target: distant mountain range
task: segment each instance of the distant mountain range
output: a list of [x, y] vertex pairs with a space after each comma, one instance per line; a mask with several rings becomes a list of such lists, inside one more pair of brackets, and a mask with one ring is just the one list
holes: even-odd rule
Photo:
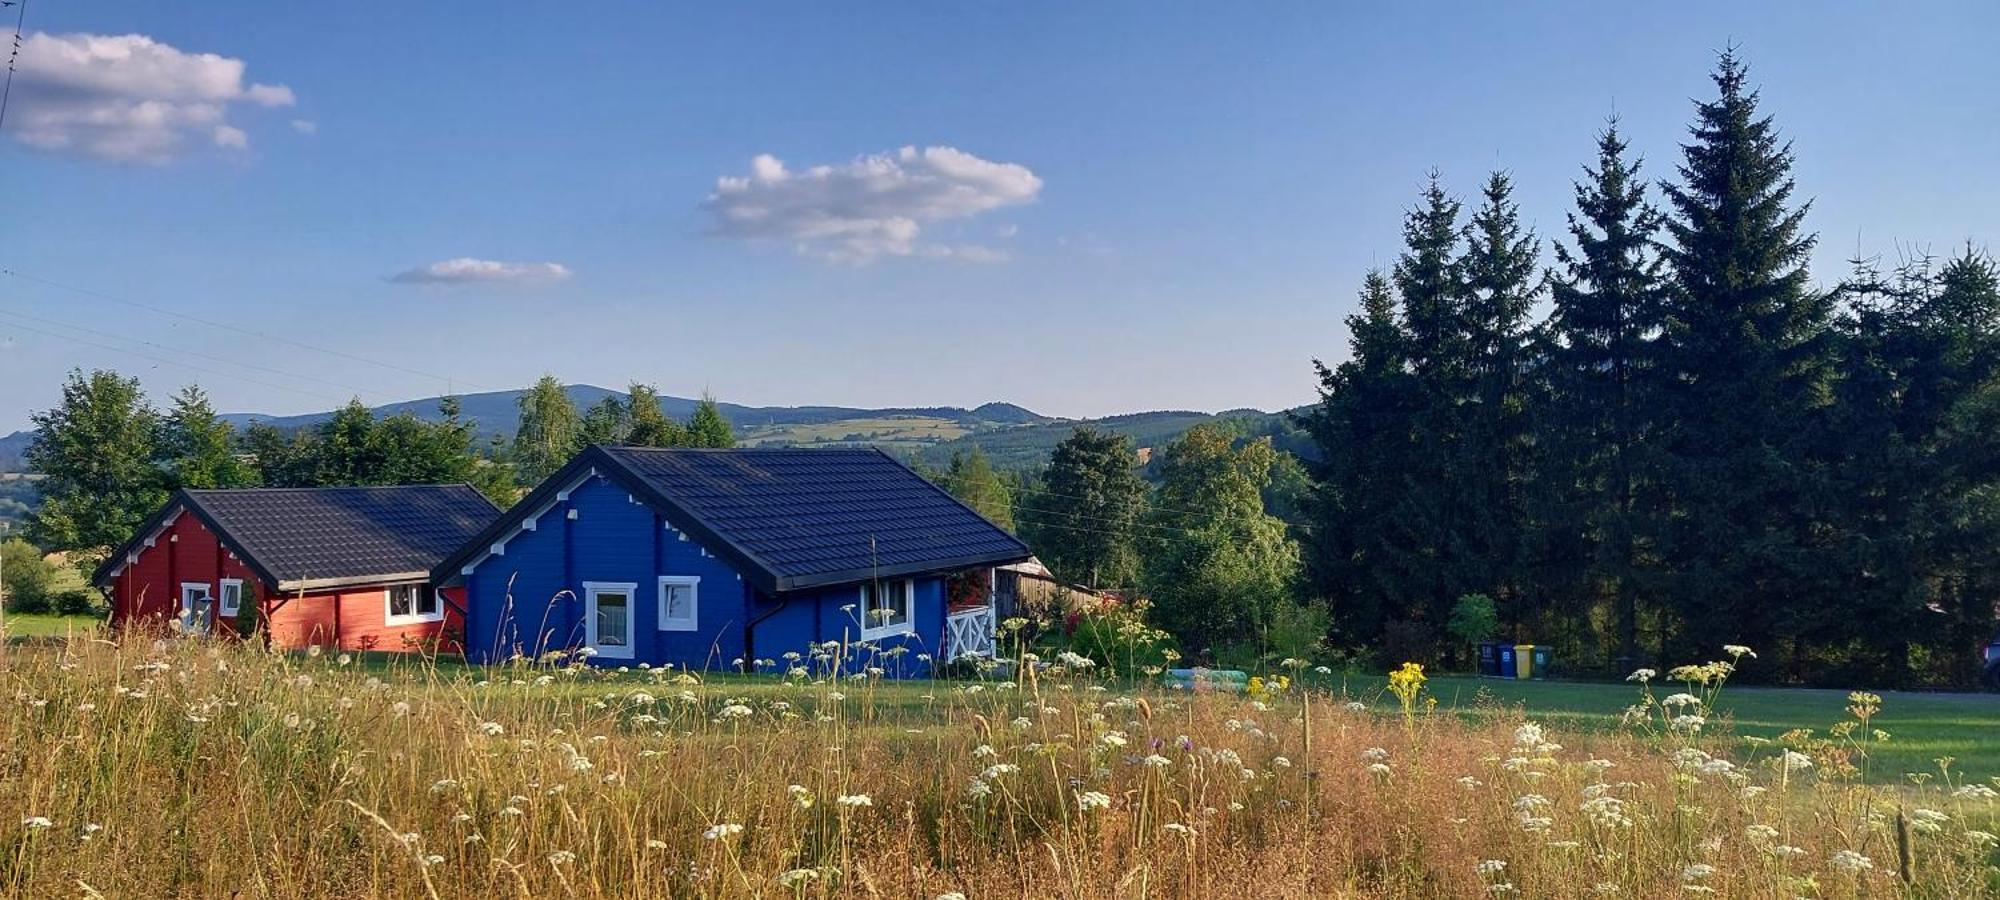
[[[978, 445], [999, 468], [1021, 469], [1039, 466], [1053, 447], [1076, 426], [1086, 424], [1127, 435], [1137, 447], [1161, 446], [1194, 425], [1220, 418], [1241, 420], [1252, 433], [1284, 434], [1289, 428], [1283, 415], [1247, 408], [1212, 414], [1194, 411], [1156, 411], [1080, 420], [1048, 417], [1011, 403], [991, 402], [974, 407], [911, 407], [865, 408], [834, 406], [757, 407], [719, 401], [718, 406], [746, 446], [881, 446], [927, 465], [944, 465], [955, 451]], [[482, 436], [511, 434], [518, 422], [520, 390], [462, 395], [461, 417], [476, 424]], [[316, 425], [333, 415], [331, 411], [287, 416], [231, 412], [221, 416], [239, 428], [258, 420], [286, 430]], [[21, 458], [33, 435], [24, 431], [0, 437], [0, 472], [23, 469]], [[429, 397], [375, 407], [378, 416], [407, 412], [427, 421], [439, 418], [439, 397]], [[620, 392], [592, 385], [571, 385], [566, 390], [579, 409], [586, 409], [608, 396], [625, 396]], [[668, 415], [684, 419], [695, 410], [698, 400], [663, 395], [660, 405]]]

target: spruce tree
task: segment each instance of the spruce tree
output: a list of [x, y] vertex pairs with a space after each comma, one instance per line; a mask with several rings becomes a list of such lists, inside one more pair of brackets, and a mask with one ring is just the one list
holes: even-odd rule
[[391, 451], [385, 444], [372, 411], [356, 397], [315, 428], [316, 438], [311, 442], [312, 458], [312, 484], [316, 486], [351, 486], [378, 483], [376, 475], [384, 469]]
[[725, 449], [736, 447], [736, 441], [732, 427], [720, 410], [719, 406], [711, 396], [704, 394], [685, 426], [685, 440], [688, 446]]
[[235, 430], [231, 424], [218, 417], [206, 395], [198, 386], [189, 385], [175, 396], [173, 407], [162, 421], [156, 445], [157, 461], [169, 488], [230, 488], [250, 486], [257, 483], [256, 471], [237, 455]]
[[1457, 409], [1461, 420], [1452, 483], [1461, 513], [1456, 522], [1458, 552], [1445, 563], [1463, 569], [1459, 579], [1474, 591], [1496, 597], [1516, 620], [1526, 615], [1521, 607], [1536, 595], [1520, 588], [1526, 519], [1524, 491], [1529, 443], [1526, 376], [1530, 310], [1542, 292], [1537, 238], [1521, 225], [1509, 177], [1503, 172], [1494, 172], [1483, 189], [1482, 200], [1465, 229], [1465, 252], [1460, 262], [1466, 382]]
[[975, 445], [968, 451], [955, 451], [945, 472], [937, 479], [940, 486], [955, 497], [1001, 527], [1011, 531], [1014, 527], [1013, 498], [1009, 487], [992, 468], [984, 452]]
[[1135, 454], [1125, 436], [1081, 426], [1055, 448], [1034, 494], [1022, 503], [1020, 520], [1030, 543], [1044, 563], [1061, 578], [1094, 587], [1119, 588], [1133, 586], [1138, 574], [1137, 530], [1144, 505], [1144, 484], [1137, 471]]
[[551, 374], [546, 374], [519, 397], [520, 416], [511, 454], [518, 478], [524, 486], [532, 487], [560, 468], [582, 448], [579, 442], [581, 427], [580, 417], [564, 386]]
[[1579, 614], [1600, 598], [1608, 599], [1617, 654], [1629, 662], [1637, 659], [1640, 591], [1639, 544], [1654, 524], [1642, 499], [1652, 435], [1653, 359], [1662, 322], [1663, 275], [1654, 244], [1660, 221], [1658, 212], [1648, 204], [1639, 162], [1626, 160], [1627, 146], [1613, 121], [1598, 137], [1596, 163], [1574, 187], [1575, 209], [1566, 218], [1574, 250], [1557, 242], [1554, 249], [1560, 272], [1551, 281], [1552, 308], [1546, 330], [1547, 395], [1538, 417], [1537, 511], [1542, 583], [1580, 596]]
[[1458, 216], [1462, 206], [1444, 192], [1440, 177], [1433, 173], [1418, 206], [1407, 214], [1404, 227], [1405, 247], [1393, 271], [1408, 339], [1405, 345], [1411, 379], [1410, 444], [1401, 466], [1396, 508], [1382, 525], [1392, 557], [1381, 561], [1396, 584], [1389, 598], [1397, 605], [1390, 618], [1402, 621], [1398, 651], [1428, 656], [1458, 595], [1491, 589], [1475, 549], [1467, 543], [1464, 459], [1468, 424], [1467, 405], [1472, 399], [1475, 375]]
[[615, 395], [607, 395], [591, 406], [582, 416], [579, 428], [579, 442], [584, 445], [597, 444], [619, 444], [627, 441], [631, 431], [630, 417], [625, 403]]
[[1713, 651], [1724, 642], [1771, 646], [1782, 625], [1809, 611], [1814, 598], [1801, 588], [1816, 566], [1811, 510], [1817, 466], [1806, 452], [1827, 384], [1829, 298], [1808, 288], [1806, 264], [1815, 239], [1801, 229], [1807, 205], [1793, 206], [1792, 154], [1767, 117], [1760, 117], [1744, 65], [1728, 51], [1713, 76], [1717, 99], [1700, 103], [1677, 181], [1661, 186], [1670, 205], [1663, 253], [1673, 272], [1665, 305], [1662, 408], [1672, 417], [1666, 443], [1675, 517], [1662, 542], [1688, 644], [1673, 655]]
[[1350, 358], [1334, 367], [1314, 360], [1320, 383], [1318, 404], [1297, 420], [1319, 449], [1311, 469], [1316, 482], [1308, 540], [1307, 574], [1313, 593], [1330, 601], [1336, 630], [1352, 645], [1373, 645], [1379, 638], [1393, 599], [1403, 599], [1417, 580], [1391, 526], [1404, 488], [1411, 449], [1414, 382], [1407, 368], [1409, 338], [1397, 317], [1395, 293], [1380, 270], [1368, 273], [1360, 293], [1360, 309], [1344, 320], [1349, 333]]

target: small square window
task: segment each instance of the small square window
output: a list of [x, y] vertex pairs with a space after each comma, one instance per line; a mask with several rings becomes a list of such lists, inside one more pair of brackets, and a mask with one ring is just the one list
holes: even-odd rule
[[891, 635], [913, 633], [913, 582], [907, 579], [865, 583], [861, 586], [862, 638], [869, 639]]
[[658, 628], [664, 631], [692, 631], [698, 628], [698, 594], [699, 576], [662, 576], [659, 580]]
[[222, 579], [219, 585], [219, 613], [224, 616], [237, 616], [240, 612], [242, 596], [242, 581], [237, 579]]
[[397, 625], [437, 621], [443, 619], [441, 601], [436, 593], [423, 584], [391, 586], [386, 592], [385, 603], [385, 624]]

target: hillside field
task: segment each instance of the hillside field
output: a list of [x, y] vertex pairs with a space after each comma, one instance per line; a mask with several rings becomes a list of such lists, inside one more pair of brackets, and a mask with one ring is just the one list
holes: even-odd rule
[[[1595, 719], [1639, 690], [1609, 685], [1586, 697], [1568, 686], [1402, 679], [1408, 704], [1367, 680], [1296, 670], [1298, 683], [1261, 685], [1254, 695], [1182, 692], [1130, 684], [1059, 664], [1020, 681], [892, 681], [871, 674], [903, 664], [854, 644], [799, 657], [795, 675], [735, 676], [558, 664], [478, 670], [409, 658], [361, 661], [336, 654], [282, 656], [204, 642], [75, 640], [10, 647], [0, 661], [16, 700], [0, 707], [0, 740], [13, 750], [0, 782], [0, 892], [12, 896], [251, 896], [1190, 897], [1236, 894], [1248, 883], [1267, 897], [1583, 897], [1984, 895], [2000, 887], [1991, 829], [2000, 809], [1986, 775], [1961, 760], [1924, 781], [1893, 776], [1870, 727], [1921, 732], [1920, 719], [1990, 730], [1991, 704], [1917, 712], [1816, 697], [1783, 722], [1861, 723], [1859, 741], [1750, 745], [1766, 713], [1746, 714], [1736, 735], [1660, 729], [1574, 730], [1538, 709], [1534, 697], [1566, 697]], [[1713, 718], [1747, 695], [1729, 690]], [[1869, 780], [1849, 767], [1869, 753]]]

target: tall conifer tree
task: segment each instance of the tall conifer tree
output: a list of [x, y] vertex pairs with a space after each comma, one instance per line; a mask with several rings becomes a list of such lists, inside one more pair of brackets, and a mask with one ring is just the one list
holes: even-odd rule
[[1662, 397], [1673, 422], [1667, 441], [1676, 522], [1664, 544], [1690, 647], [1673, 648], [1677, 655], [1713, 651], [1724, 641], [1770, 646], [1783, 626], [1810, 608], [1810, 592], [1802, 590], [1816, 564], [1812, 543], [1815, 461], [1807, 454], [1814, 418], [1825, 403], [1830, 298], [1808, 288], [1806, 264], [1815, 239], [1802, 229], [1806, 205], [1793, 205], [1792, 154], [1768, 118], [1759, 115], [1745, 67], [1731, 51], [1724, 54], [1713, 77], [1719, 96], [1699, 104], [1677, 181], [1662, 185], [1670, 205], [1664, 254], [1674, 273], [1667, 299], [1663, 382], [1673, 388]]
[[1641, 535], [1649, 529], [1640, 500], [1648, 466], [1653, 359], [1661, 325], [1662, 271], [1654, 246], [1660, 215], [1648, 204], [1639, 162], [1626, 160], [1627, 147], [1614, 122], [1599, 136], [1597, 161], [1574, 188], [1576, 209], [1566, 217], [1574, 250], [1557, 243], [1554, 250], [1560, 270], [1551, 283], [1552, 308], [1546, 330], [1547, 396], [1539, 418], [1537, 520], [1542, 526], [1543, 583], [1576, 586], [1585, 604], [1608, 598], [1618, 655], [1632, 661], [1638, 657], [1639, 579], [1638, 558]]

